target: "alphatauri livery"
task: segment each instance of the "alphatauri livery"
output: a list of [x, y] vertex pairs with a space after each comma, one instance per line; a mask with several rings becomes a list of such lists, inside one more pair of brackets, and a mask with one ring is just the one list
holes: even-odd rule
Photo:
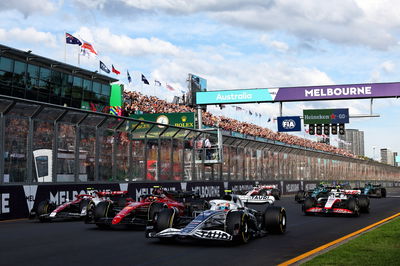
[[281, 192], [276, 185], [257, 185], [250, 190], [242, 191], [237, 192], [237, 195], [241, 198], [243, 202], [248, 203], [267, 203], [272, 204], [276, 201], [274, 200], [279, 200], [281, 195]]
[[181, 239], [188, 238], [210, 240], [231, 241], [243, 243], [248, 242], [251, 238], [265, 235], [267, 232], [274, 233], [284, 233], [286, 229], [286, 214], [285, 209], [281, 207], [269, 206], [262, 212], [252, 209], [246, 207], [240, 198], [236, 195], [226, 195], [223, 199], [211, 200], [209, 209], [199, 213], [195, 213], [195, 217], [179, 217], [177, 209], [165, 209], [160, 212], [154, 224], [147, 227], [146, 232], [146, 237], [151, 238], [158, 238], [162, 240]]

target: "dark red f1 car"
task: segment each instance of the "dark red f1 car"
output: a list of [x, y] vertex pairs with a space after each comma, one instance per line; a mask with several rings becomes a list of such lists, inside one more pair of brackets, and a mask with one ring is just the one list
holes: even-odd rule
[[105, 200], [94, 206], [88, 210], [85, 223], [94, 224], [101, 228], [108, 228], [112, 225], [146, 225], [152, 222], [160, 211], [165, 208], [173, 208], [177, 211], [179, 215], [187, 214], [202, 208], [203, 203], [194, 192], [183, 192], [167, 191], [159, 187], [155, 187], [150, 195], [142, 195], [139, 201], [128, 199], [124, 202], [117, 202], [110, 200]]
[[94, 189], [88, 188], [87, 190], [87, 194], [82, 194], [76, 195], [76, 198], [72, 200], [67, 200], [64, 204], [56, 205], [55, 203], [48, 200], [41, 201], [34, 210], [32, 210], [30, 214], [30, 218], [34, 218], [36, 217], [42, 222], [43, 222], [61, 219], [81, 219], [86, 217], [88, 209], [92, 208], [107, 198], [116, 202], [121, 201], [125, 202], [127, 191], [95, 191]]

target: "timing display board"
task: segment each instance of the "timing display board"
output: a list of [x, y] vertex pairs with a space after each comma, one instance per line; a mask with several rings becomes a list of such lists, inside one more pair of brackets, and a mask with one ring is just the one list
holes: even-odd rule
[[399, 81], [394, 83], [380, 83], [358, 84], [336, 85], [319, 86], [297, 87], [271, 88], [248, 89], [242, 90], [224, 90], [218, 91], [196, 92], [196, 104], [203, 104], [201, 105], [214, 104], [241, 103], [270, 102], [306, 101], [325, 100], [354, 99], [371, 98], [381, 98], [396, 97], [400, 96], [400, 85]]

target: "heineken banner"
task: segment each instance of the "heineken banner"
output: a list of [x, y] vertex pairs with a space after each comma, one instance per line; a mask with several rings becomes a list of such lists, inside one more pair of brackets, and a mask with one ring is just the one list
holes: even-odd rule
[[315, 109], [311, 110], [303, 110], [304, 125], [305, 124], [332, 124], [349, 123], [349, 114], [348, 109]]
[[359, 84], [335, 85], [320, 86], [298, 87], [270, 88], [264, 88], [237, 90], [224, 90], [218, 91], [196, 92], [196, 103], [204, 105], [211, 104], [242, 103], [269, 102], [303, 101], [318, 100], [358, 99], [363, 98], [373, 98], [396, 97], [400, 96], [400, 83], [381, 83]]
[[194, 128], [195, 126], [194, 112], [187, 112], [185, 113], [168, 113], [146, 114], [131, 114], [130, 117], [136, 119], [148, 121], [155, 122], [162, 124], [170, 125], [180, 127], [190, 128]]

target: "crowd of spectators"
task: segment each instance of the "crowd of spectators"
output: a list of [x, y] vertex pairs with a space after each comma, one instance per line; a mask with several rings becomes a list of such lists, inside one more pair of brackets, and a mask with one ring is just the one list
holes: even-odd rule
[[[355, 158], [356, 156], [346, 150], [337, 148], [337, 147], [288, 134], [284, 133], [276, 132], [270, 129], [259, 126], [251, 123], [243, 122], [223, 116], [217, 116], [203, 110], [202, 115], [203, 124], [212, 127], [218, 127], [228, 131], [238, 132], [244, 134], [282, 142], [287, 144], [300, 146], [333, 153]], [[127, 116], [140, 112], [147, 113], [163, 113], [186, 112], [195, 112], [196, 110], [186, 105], [170, 103], [157, 97], [144, 95], [139, 92], [132, 91], [130, 92], [124, 92], [124, 115]]]

